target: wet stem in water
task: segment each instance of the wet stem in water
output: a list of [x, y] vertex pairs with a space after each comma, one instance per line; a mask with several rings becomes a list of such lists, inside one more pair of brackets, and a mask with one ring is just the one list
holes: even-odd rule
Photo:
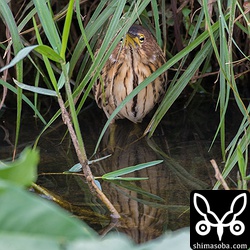
[[62, 114], [62, 118], [63, 122], [67, 125], [73, 144], [79, 161], [82, 166], [82, 169], [85, 177], [87, 181], [89, 187], [92, 193], [93, 193], [105, 204], [111, 213], [112, 220], [113, 219], [119, 219], [120, 217], [119, 213], [117, 211], [113, 205], [108, 199], [104, 193], [98, 188], [94, 181], [94, 178], [91, 171], [87, 161], [86, 154], [81, 152], [75, 131], [73, 127], [72, 123], [70, 119], [70, 116], [66, 108], [63, 100], [61, 96], [58, 97], [58, 101]]

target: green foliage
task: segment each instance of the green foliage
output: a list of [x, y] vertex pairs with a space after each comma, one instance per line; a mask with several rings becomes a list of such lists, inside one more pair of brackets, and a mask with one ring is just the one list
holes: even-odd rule
[[[69, 214], [59, 207], [21, 188], [22, 186], [30, 185], [35, 179], [35, 174], [38, 162], [38, 152], [30, 149], [25, 149], [22, 153], [19, 159], [14, 162], [2, 164], [0, 168], [0, 249], [17, 250], [21, 249], [31, 250], [35, 249], [40, 250], [48, 249], [55, 250], [61, 250], [66, 249], [71, 250], [82, 249], [117, 249], [118, 244], [120, 249], [162, 249], [163, 246], [172, 248], [179, 244], [180, 248], [188, 247], [189, 232], [187, 228], [174, 233], [169, 233], [163, 238], [136, 247], [129, 239], [121, 235], [110, 235], [101, 240], [93, 230], [80, 220], [73, 218]], [[26, 179], [20, 182], [17, 177]], [[23, 174], [27, 174], [26, 178]]]
[[43, 236], [49, 239], [53, 239], [59, 242], [69, 240], [75, 239], [80, 237], [90, 239], [96, 234], [84, 224], [77, 220], [69, 217], [71, 216], [65, 211], [49, 202], [37, 197], [37, 196], [19, 188], [15, 185], [9, 182], [1, 180], [0, 185], [1, 194], [0, 197], [1, 204], [0, 225], [0, 234], [8, 233], [8, 235], [14, 237], [20, 235], [40, 238]]
[[[20, 50], [21, 50], [23, 46], [14, 17], [6, 1], [4, 0], [0, 0], [0, 13], [3, 18], [10, 33], [12, 41], [14, 53], [14, 55], [17, 55]], [[17, 90], [17, 110], [16, 127], [15, 148], [17, 147], [19, 135], [21, 118], [22, 104], [22, 91], [19, 87]], [[16, 77], [18, 81], [22, 82], [23, 78], [23, 61], [21, 61], [16, 64]]]
[[35, 246], [39, 249], [45, 249], [45, 245], [52, 249], [61, 249], [60, 245], [76, 239], [94, 239], [95, 233], [87, 225], [75, 219], [70, 218], [69, 214], [58, 207], [34, 195], [20, 188], [20, 187], [31, 185], [36, 179], [37, 175], [36, 173], [39, 156], [38, 151], [26, 148], [15, 162], [2, 163], [0, 167], [0, 207], [1, 211], [0, 216], [0, 249], [33, 249], [35, 241], [41, 243]]
[[26, 148], [20, 155], [18, 159], [16, 161], [12, 162], [0, 162], [0, 179], [3, 180], [7, 180], [11, 182], [16, 185], [25, 186], [29, 186], [33, 183], [32, 182], [36, 181], [37, 175], [37, 166], [39, 158], [38, 153], [38, 152], [33, 150], [29, 148]]

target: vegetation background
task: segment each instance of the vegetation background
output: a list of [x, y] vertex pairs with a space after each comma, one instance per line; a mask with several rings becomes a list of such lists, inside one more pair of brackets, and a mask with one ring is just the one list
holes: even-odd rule
[[[220, 137], [221, 147], [221, 152], [224, 163], [223, 177], [226, 177], [234, 167], [239, 168], [241, 184], [239, 188], [247, 189], [248, 171], [248, 149], [250, 140], [249, 115], [249, 99], [250, 95], [249, 74], [250, 35], [249, 18], [250, 3], [246, 1], [215, 1], [205, 0], [197, 1], [131, 0], [87, 1], [89, 0], [61, 1], [35, 0], [30, 1], [10, 1], [0, 0], [0, 31], [0, 63], [2, 78], [0, 79], [1, 89], [0, 109], [5, 105], [17, 107], [15, 149], [12, 156], [15, 158], [19, 135], [23, 105], [25, 103], [33, 109], [35, 116], [44, 123], [44, 132], [61, 115], [67, 125], [73, 141], [80, 163], [85, 166], [87, 160], [84, 145], [84, 131], [80, 131], [77, 115], [88, 103], [93, 101], [91, 90], [94, 83], [98, 77], [103, 66], [114, 48], [134, 22], [138, 22], [149, 29], [153, 33], [166, 56], [167, 62], [132, 92], [124, 102], [128, 101], [150, 82], [164, 71], [169, 70], [169, 85], [166, 95], [150, 121], [145, 132], [148, 136], [152, 136], [158, 124], [175, 101], [183, 94], [189, 96], [187, 105], [191, 102], [194, 95], [199, 94], [207, 95], [217, 102], [217, 110], [220, 114], [220, 122], [214, 138]], [[229, 102], [235, 102], [242, 116], [238, 130], [231, 141], [226, 141], [227, 124], [225, 122]], [[56, 104], [58, 108], [50, 118], [44, 116], [45, 112], [53, 106], [47, 103]], [[96, 45], [101, 38], [102, 44], [98, 54], [94, 56]], [[110, 121], [112, 116], [104, 127], [97, 144], [97, 148]], [[88, 166], [83, 168], [88, 177]], [[113, 115], [119, 111], [120, 105]], [[220, 186], [217, 182], [215, 189]]]

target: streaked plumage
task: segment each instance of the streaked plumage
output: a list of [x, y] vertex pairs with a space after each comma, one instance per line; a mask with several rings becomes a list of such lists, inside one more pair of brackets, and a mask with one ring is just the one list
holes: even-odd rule
[[[93, 90], [94, 90], [95, 99], [99, 107], [103, 109], [108, 118], [116, 108], [132, 91], [136, 87], [146, 78], [159, 68], [163, 64], [166, 62], [162, 51], [151, 33], [140, 25], [133, 24], [126, 35], [125, 41], [121, 41], [114, 50], [102, 70], [101, 74], [103, 82], [99, 80], [94, 86]], [[144, 117], [152, 110], [156, 103], [160, 101], [165, 91], [167, 82], [167, 74], [162, 74], [152, 82], [145, 88], [140, 91], [132, 100], [125, 105], [115, 118], [116, 119], [121, 119], [126, 118], [135, 123], [141, 122]]]

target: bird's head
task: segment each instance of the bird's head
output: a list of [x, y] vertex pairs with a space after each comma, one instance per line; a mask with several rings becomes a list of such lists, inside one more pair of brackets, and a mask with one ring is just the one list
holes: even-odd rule
[[127, 47], [131, 46], [133, 48], [139, 47], [141, 48], [145, 42], [150, 39], [151, 34], [144, 28], [142, 26], [135, 24], [133, 24], [128, 31], [124, 40], [124, 46]]

